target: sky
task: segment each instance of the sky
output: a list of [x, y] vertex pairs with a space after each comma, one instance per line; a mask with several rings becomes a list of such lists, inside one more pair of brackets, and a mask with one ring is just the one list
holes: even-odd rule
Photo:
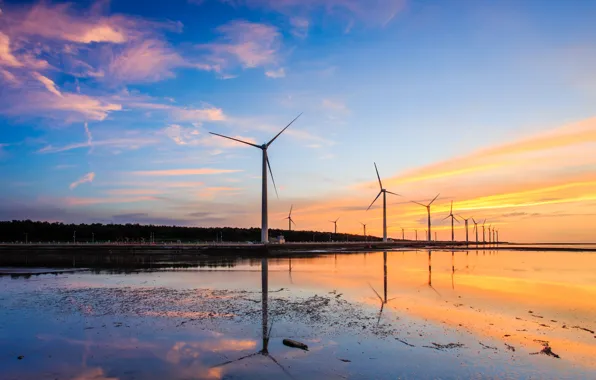
[[[270, 228], [287, 228], [286, 218], [292, 204], [296, 229], [330, 231], [338, 217], [338, 232], [360, 233], [365, 222], [369, 234], [382, 235], [381, 201], [366, 211], [379, 190], [373, 163], [377, 163], [384, 187], [402, 196], [388, 195], [389, 236], [424, 236], [426, 210], [410, 201], [426, 202], [441, 193], [431, 209], [434, 230], [440, 239], [450, 239], [449, 208], [453, 200], [454, 213], [497, 228], [502, 241], [535, 242], [596, 242], [596, 41], [596, 2], [486, 0], [172, 0], [166, 3], [133, 1], [22, 2], [0, 1], [0, 220], [25, 219], [85, 223], [130, 223], [202, 226], [260, 227], [261, 155], [259, 149], [209, 135], [210, 131], [261, 144], [268, 141], [300, 113], [304, 113], [268, 149], [279, 198], [269, 183]], [[456, 223], [456, 239], [465, 239], [464, 225]]]

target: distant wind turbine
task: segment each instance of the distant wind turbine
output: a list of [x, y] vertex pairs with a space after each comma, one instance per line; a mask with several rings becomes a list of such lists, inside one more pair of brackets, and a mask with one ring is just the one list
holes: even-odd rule
[[224, 138], [239, 142], [262, 150], [262, 213], [261, 218], [262, 220], [261, 243], [269, 243], [268, 222], [268, 209], [267, 186], [267, 167], [269, 170], [276, 194], [277, 194], [277, 191], [267, 153], [267, 150], [272, 143], [295, 121], [302, 115], [300, 114], [268, 142], [264, 144], [260, 145], [255, 144], [245, 141], [212, 132], [208, 133]]
[[360, 222], [362, 225], [364, 230], [364, 234], [363, 236], [365, 237], [365, 241], [367, 236], [366, 233], [366, 228], [367, 224]]
[[497, 243], [498, 245], [500, 241], [499, 238], [499, 232], [497, 229], [496, 233], [497, 233], [496, 237], [497, 235]]
[[417, 241], [418, 240], [417, 235], [417, 229], [415, 229], [415, 240]]
[[453, 201], [451, 201], [451, 203], [450, 214], [443, 219], [444, 220], [448, 219], [446, 218], [451, 218], [451, 232], [452, 242], [454, 242], [454, 220], [460, 223], [452, 212], [453, 210]]
[[382, 194], [383, 196], [383, 242], [387, 242], [387, 235], [386, 202], [386, 194], [388, 193], [393, 195], [402, 196], [387, 190], [383, 187], [379, 173], [375, 162], [374, 164], [376, 173], [380, 187], [380, 191], [376, 197], [367, 209], [367, 212]]
[[490, 226], [489, 224], [488, 231], [488, 237], [489, 245], [492, 241], [491, 232], [492, 223]]
[[486, 244], [485, 233], [485, 225], [486, 219], [485, 219], [482, 224], [483, 236], [483, 244]]
[[293, 205], [291, 205], [291, 206], [288, 217], [284, 218], [284, 220], [287, 219], [289, 224], [289, 229], [287, 230], [291, 231], [292, 229], [292, 224], [296, 225], [294, 221], [291, 216], [292, 215]]
[[466, 241], [466, 245], [467, 247], [469, 243], [468, 226], [470, 218], [464, 218], [460, 215], [458, 215], [464, 222], [465, 223]]
[[472, 218], [473, 224], [474, 222], [474, 226], [476, 241], [476, 246], [478, 246], [479, 242], [478, 234], [478, 230], [477, 223], [474, 218]]
[[334, 224], [334, 233], [337, 234], [337, 223], [340, 218], [339, 217], [334, 221], [329, 221]]
[[428, 221], [428, 226], [427, 235], [429, 243], [432, 239], [431, 238], [431, 224], [430, 207], [435, 200], [437, 199], [440, 194], [437, 194], [437, 196], [435, 196], [431, 202], [426, 205], [415, 201], [411, 201], [414, 203], [424, 207], [427, 209]]

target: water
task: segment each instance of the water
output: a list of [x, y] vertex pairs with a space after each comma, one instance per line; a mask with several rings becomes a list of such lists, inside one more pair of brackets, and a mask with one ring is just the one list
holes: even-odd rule
[[[596, 378], [596, 333], [596, 291], [596, 260], [593, 253], [572, 252], [456, 251], [396, 251], [343, 255], [330, 254], [311, 258], [238, 259], [233, 266], [132, 272], [83, 272], [0, 277], [0, 366], [2, 379], [214, 379], [227, 378], [390, 379], [521, 378], [554, 379]], [[282, 345], [286, 337], [307, 344], [309, 352]], [[544, 349], [545, 341], [559, 358], [537, 353]]]

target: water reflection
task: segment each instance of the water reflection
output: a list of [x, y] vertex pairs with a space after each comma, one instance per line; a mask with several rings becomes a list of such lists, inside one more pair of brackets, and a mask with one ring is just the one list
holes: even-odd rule
[[380, 321], [384, 307], [389, 302], [397, 298], [396, 297], [389, 299], [387, 298], [388, 294], [388, 289], [387, 282], [388, 284], [387, 265], [387, 253], [386, 250], [383, 254], [383, 292], [383, 296], [382, 298], [373, 286], [369, 284], [369, 285], [379, 299], [381, 304], [378, 318], [377, 325]]
[[[269, 264], [267, 259], [263, 258], [261, 261], [261, 295], [262, 293], [261, 301], [262, 305], [261, 310], [261, 322], [262, 348], [258, 351], [214, 366], [211, 368], [218, 368], [253, 357], [257, 355], [261, 355], [270, 359], [274, 363], [290, 378], [294, 378], [276, 359], [276, 358], [269, 353], [269, 342], [273, 325], [274, 324], [269, 325], [268, 296]], [[291, 269], [291, 263], [290, 265], [290, 271]]]

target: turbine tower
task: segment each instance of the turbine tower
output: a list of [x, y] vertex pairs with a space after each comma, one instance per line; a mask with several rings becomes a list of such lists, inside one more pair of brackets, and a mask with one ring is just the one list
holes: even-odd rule
[[492, 243], [491, 230], [492, 225], [493, 224], [489, 225], [488, 230], [488, 236], [489, 244]]
[[474, 228], [476, 240], [476, 246], [478, 246], [479, 242], [478, 234], [478, 230], [477, 223], [473, 217], [472, 220], [474, 224]]
[[469, 241], [468, 226], [470, 218], [464, 218], [460, 215], [458, 213], [459, 218], [460, 218], [464, 221], [465, 225], [466, 237], [466, 246], [470, 245], [469, 244]]
[[435, 200], [437, 199], [440, 194], [437, 194], [433, 200], [428, 204], [427, 205], [414, 201], [410, 201], [412, 202], [419, 205], [424, 207], [427, 209], [428, 221], [428, 226], [427, 235], [429, 243], [432, 239], [431, 238], [431, 224], [430, 207]]
[[291, 216], [293, 208], [293, 205], [291, 205], [290, 211], [288, 217], [286, 218], [284, 218], [284, 220], [287, 219], [289, 224], [289, 228], [288, 231], [292, 232], [292, 225], [293, 223], [295, 227], [296, 225], [294, 221]]
[[366, 238], [364, 239], [367, 240], [366, 229], [367, 224], [360, 222], [360, 224], [362, 224], [364, 231], [364, 235], [362, 235]]
[[334, 233], [337, 234], [337, 223], [339, 219], [339, 217], [334, 221], [329, 221], [334, 224]]
[[460, 223], [458, 219], [453, 215], [452, 211], [453, 207], [453, 201], [451, 201], [451, 203], [450, 214], [442, 220], [446, 220], [447, 218], [451, 218], [451, 228], [452, 242], [454, 242], [454, 220]]
[[376, 197], [367, 209], [367, 211], [369, 210], [380, 196], [383, 195], [383, 242], [387, 242], [387, 235], [386, 202], [386, 195], [387, 193], [398, 196], [402, 196], [401, 195], [394, 193], [383, 188], [383, 187], [377, 167], [375, 162], [374, 164], [375, 168], [380, 187], [380, 191]]
[[295, 121], [302, 115], [300, 114], [268, 142], [264, 144], [260, 145], [255, 144], [234, 138], [211, 132], [208, 133], [218, 136], [252, 146], [256, 148], [261, 149], [262, 153], [262, 204], [261, 223], [262, 227], [261, 234], [261, 242], [265, 244], [269, 242], [268, 223], [268, 217], [267, 178], [267, 167], [269, 170], [276, 194], [277, 194], [277, 191], [273, 177], [271, 168], [267, 153], [267, 151], [271, 144]]
[[485, 225], [486, 219], [485, 219], [482, 224], [483, 236], [483, 244], [486, 244], [485, 233]]
[[404, 228], [401, 228], [402, 232], [402, 240], [405, 240], [405, 232]]

